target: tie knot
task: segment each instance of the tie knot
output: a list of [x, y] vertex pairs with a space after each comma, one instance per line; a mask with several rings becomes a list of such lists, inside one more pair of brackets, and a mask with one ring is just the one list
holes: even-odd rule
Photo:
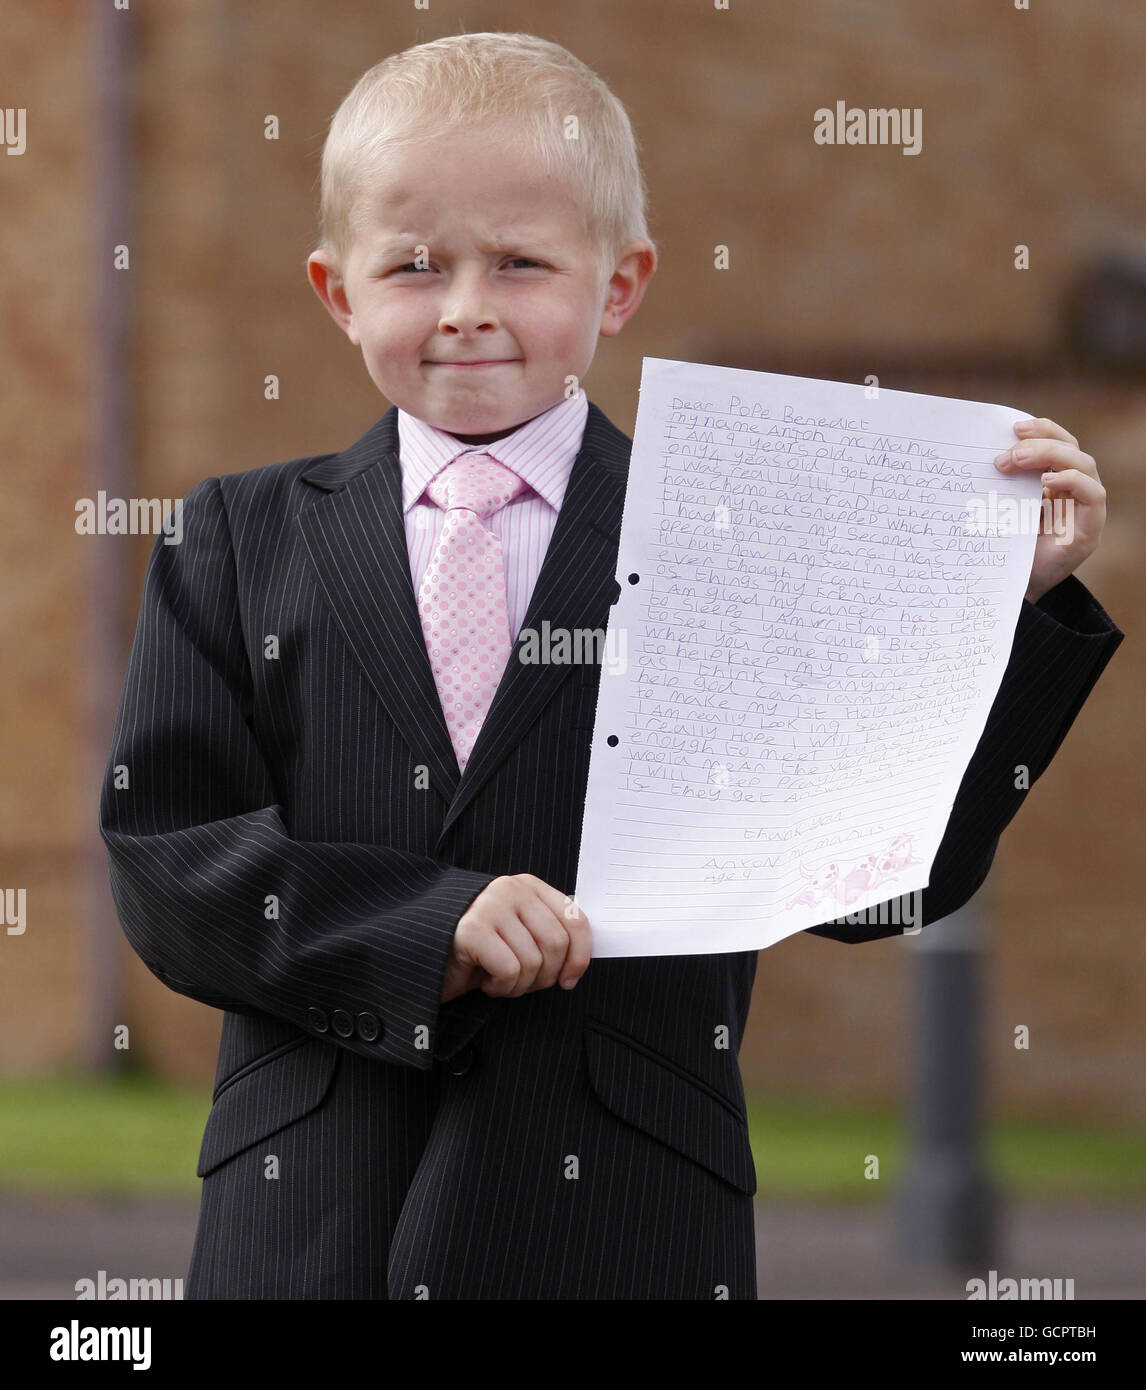
[[465, 453], [441, 470], [427, 486], [426, 493], [435, 504], [445, 510], [464, 509], [473, 511], [483, 520], [520, 494], [526, 487], [525, 481], [487, 453]]

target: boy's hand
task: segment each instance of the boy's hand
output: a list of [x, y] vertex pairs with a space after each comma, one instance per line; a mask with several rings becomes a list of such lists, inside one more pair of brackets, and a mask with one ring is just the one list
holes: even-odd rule
[[[996, 466], [1005, 472], [1038, 468], [1043, 474], [1043, 495], [1050, 498], [1052, 523], [1057, 526], [1061, 505], [1073, 510], [1073, 536], [1067, 528], [1063, 530], [1070, 540], [1063, 544], [1044, 524], [1037, 539], [1032, 570], [1025, 597], [1033, 603], [1070, 574], [1096, 549], [1106, 517], [1106, 491], [1099, 481], [1096, 460], [1079, 449], [1077, 439], [1057, 423], [1044, 418], [1018, 421], [1013, 427], [1022, 442], [995, 458]], [[1015, 456], [1024, 448], [1030, 451], [1024, 458]]]
[[458, 922], [443, 981], [441, 1002], [447, 1002], [478, 985], [490, 997], [514, 997], [550, 987], [559, 979], [563, 988], [572, 988], [587, 968], [591, 955], [591, 932], [587, 919], [563, 893], [532, 874], [521, 874], [496, 878], [477, 897]]

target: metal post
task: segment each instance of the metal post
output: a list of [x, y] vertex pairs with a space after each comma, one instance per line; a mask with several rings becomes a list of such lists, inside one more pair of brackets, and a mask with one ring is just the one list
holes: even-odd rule
[[982, 1151], [982, 1102], [983, 1080], [980, 1052], [984, 925], [981, 893], [962, 909], [906, 938], [915, 957], [917, 1018], [910, 1035], [915, 1038], [911, 1144], [907, 1179], [900, 1194], [900, 1247], [909, 1260], [958, 1271], [987, 1268], [996, 1250], [997, 1198], [984, 1166]]
[[[94, 140], [92, 167], [92, 261], [95, 296], [91, 325], [92, 437], [88, 468], [89, 496], [95, 499], [102, 488], [110, 498], [132, 496], [129, 290], [132, 272], [113, 267], [114, 247], [125, 244], [133, 257], [139, 254], [132, 237], [131, 125], [132, 117], [130, 49], [134, 12], [101, 3], [92, 5]], [[86, 918], [84, 986], [85, 1026], [79, 1061], [87, 1070], [119, 1071], [131, 1053], [114, 1048], [114, 1027], [123, 1022], [123, 941], [110, 893], [106, 855], [96, 827], [98, 795], [126, 660], [126, 597], [129, 592], [132, 554], [125, 536], [91, 535], [78, 540], [86, 552], [88, 582], [86, 600], [88, 692], [85, 726], [85, 774], [80, 791], [83, 801]]]

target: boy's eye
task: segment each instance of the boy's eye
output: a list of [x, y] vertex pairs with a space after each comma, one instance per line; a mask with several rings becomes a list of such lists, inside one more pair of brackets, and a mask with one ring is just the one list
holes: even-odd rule
[[[540, 267], [542, 263], [531, 258], [521, 256], [509, 258], [506, 264], [519, 264], [529, 267]], [[415, 262], [410, 262], [403, 265], [396, 267], [394, 273], [403, 273], [409, 271], [423, 271], [429, 268], [420, 265]]]

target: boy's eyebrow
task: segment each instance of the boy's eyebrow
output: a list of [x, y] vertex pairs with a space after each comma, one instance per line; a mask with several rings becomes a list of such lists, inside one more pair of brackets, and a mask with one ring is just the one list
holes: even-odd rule
[[500, 251], [516, 249], [524, 247], [547, 254], [557, 254], [557, 248], [550, 245], [543, 239], [526, 231], [509, 235], [498, 235], [483, 245], [492, 251]]
[[[498, 235], [481, 244], [481, 249], [492, 253], [526, 249], [545, 255], [552, 256], [559, 254], [559, 250], [548, 243], [527, 233], [511, 235]], [[391, 238], [375, 247], [373, 254], [380, 258], [409, 254], [416, 245], [427, 245], [432, 253], [434, 249], [434, 243], [432, 239], [412, 235], [404, 238]]]

